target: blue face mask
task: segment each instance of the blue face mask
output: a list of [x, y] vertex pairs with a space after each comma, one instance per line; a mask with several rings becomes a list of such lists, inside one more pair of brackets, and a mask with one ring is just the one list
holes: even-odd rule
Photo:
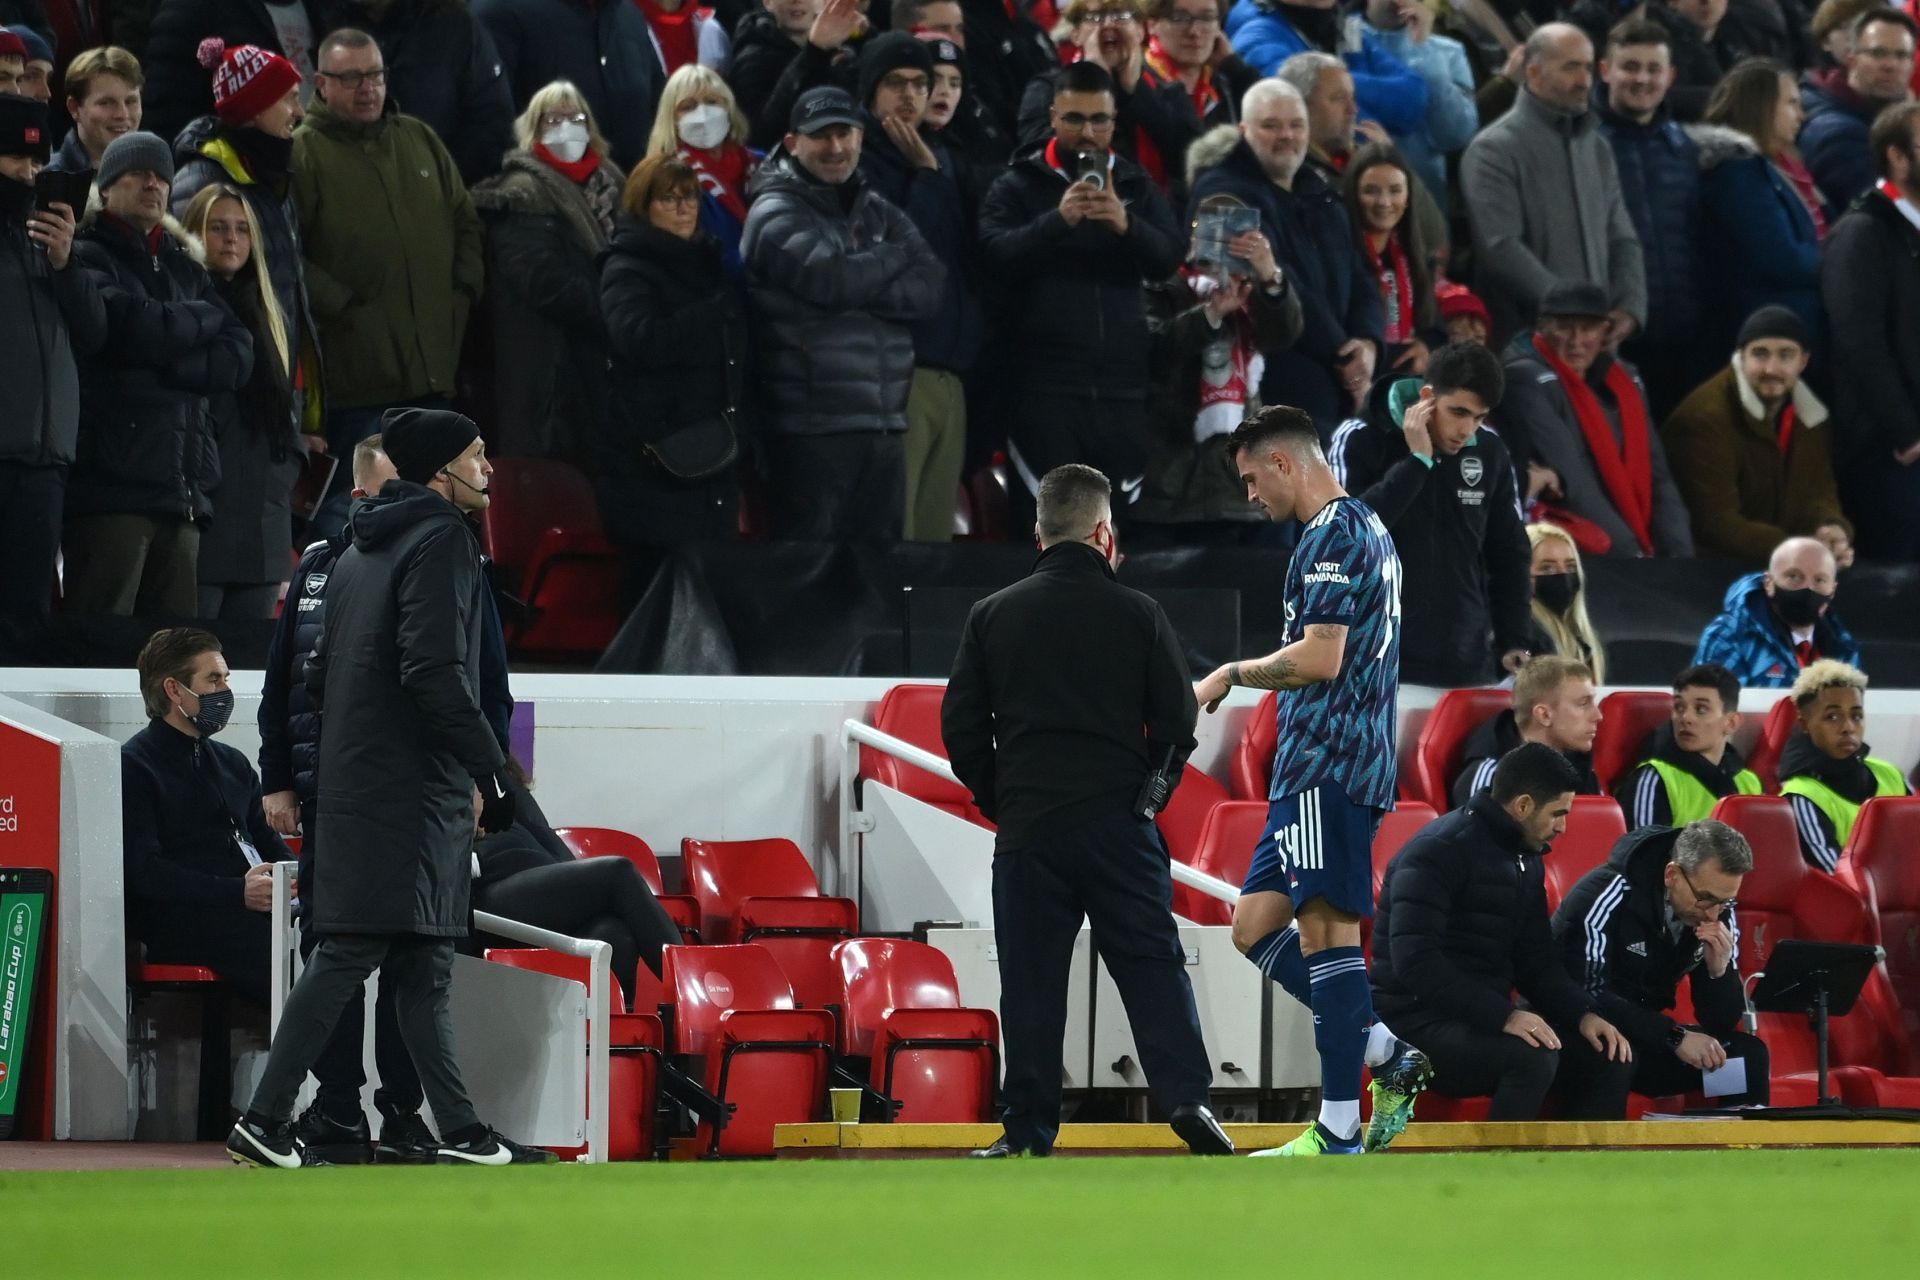
[[198, 700], [198, 709], [189, 718], [203, 736], [214, 736], [228, 725], [235, 703], [235, 698], [232, 690], [222, 690], [195, 695]]

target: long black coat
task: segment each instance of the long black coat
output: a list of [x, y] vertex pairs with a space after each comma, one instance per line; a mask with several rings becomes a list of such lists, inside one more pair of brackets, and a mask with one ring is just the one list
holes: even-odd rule
[[470, 857], [474, 842], [473, 779], [499, 770], [505, 757], [479, 706], [483, 614], [480, 554], [472, 532], [453, 504], [422, 486], [396, 480], [356, 505], [348, 521], [354, 545], [341, 555], [327, 583], [327, 628], [308, 666], [308, 688], [322, 691], [317, 824], [325, 834], [316, 872], [328, 889], [318, 904], [313, 928], [322, 933], [416, 934], [456, 938], [468, 933]]
[[[230, 50], [246, 43], [285, 56], [277, 31], [263, 0], [157, 0], [145, 50], [138, 53], [147, 78], [143, 92], [143, 128], [163, 138], [174, 138], [194, 118], [213, 113], [212, 73], [198, 63], [196, 55], [199, 44], [208, 37], [220, 37]], [[315, 50], [326, 28], [314, 0], [301, 0], [315, 34]]]
[[365, 31], [378, 41], [389, 72], [389, 95], [398, 109], [427, 123], [443, 141], [469, 186], [499, 171], [502, 156], [512, 145], [513, 105], [502, 61], [490, 34], [463, 0], [394, 0], [377, 19], [364, 4], [348, 0], [320, 0], [328, 31], [347, 26]]
[[741, 289], [726, 277], [720, 242], [703, 229], [688, 241], [639, 221], [625, 217], [600, 262], [599, 303], [614, 361], [615, 394], [599, 452], [603, 522], [617, 542], [655, 547], [729, 536], [737, 527], [737, 484], [731, 471], [701, 482], [676, 481], [649, 458], [644, 446], [686, 427], [727, 414], [742, 442], [751, 429], [750, 401], [745, 389], [749, 334]]
[[67, 515], [144, 514], [203, 520], [212, 512], [210, 493], [220, 480], [219, 458], [206, 397], [240, 388], [251, 372], [254, 348], [248, 330], [219, 297], [179, 225], [170, 219], [153, 253], [129, 226], [103, 216], [90, 216], [76, 239], [74, 251], [99, 293], [107, 318], [106, 344], [80, 362], [81, 410], [77, 452], [67, 494]]
[[247, 383], [237, 391], [210, 394], [207, 402], [221, 464], [221, 481], [212, 494], [213, 519], [200, 542], [197, 563], [199, 582], [211, 585], [258, 584], [281, 581], [287, 575], [292, 538], [291, 489], [300, 472], [302, 448], [293, 427], [293, 394], [265, 324], [256, 278], [250, 270], [230, 282], [216, 282], [217, 291], [248, 324], [255, 346], [254, 369]]
[[1550, 1023], [1570, 1028], [1593, 1004], [1562, 965], [1554, 941], [1544, 886], [1543, 851], [1527, 850], [1520, 826], [1486, 793], [1424, 828], [1397, 854], [1386, 872], [1375, 914], [1372, 978], [1374, 1009], [1417, 1045], [1420, 1025], [1438, 1021], [1463, 1023], [1482, 1033], [1499, 1033], [1514, 1006], [1510, 993], [1517, 988]]

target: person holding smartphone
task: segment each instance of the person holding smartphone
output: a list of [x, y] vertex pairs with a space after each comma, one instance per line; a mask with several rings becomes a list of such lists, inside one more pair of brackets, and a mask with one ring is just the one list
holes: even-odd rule
[[42, 173], [49, 156], [46, 104], [22, 96], [0, 93], [0, 384], [7, 388], [7, 411], [0, 415], [0, 541], [9, 551], [0, 561], [0, 655], [9, 650], [49, 614], [62, 525], [67, 469], [74, 460], [78, 429], [79, 387], [74, 348], [89, 350], [104, 340], [105, 311], [85, 272], [74, 268], [73, 243], [77, 215], [59, 175]]

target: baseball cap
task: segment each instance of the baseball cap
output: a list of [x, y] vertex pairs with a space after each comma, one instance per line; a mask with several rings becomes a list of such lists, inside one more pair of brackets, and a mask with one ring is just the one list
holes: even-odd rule
[[819, 86], [802, 93], [796, 101], [789, 117], [789, 131], [797, 134], [810, 135], [834, 124], [861, 127], [863, 122], [857, 105], [851, 95], [844, 90], [833, 86]]

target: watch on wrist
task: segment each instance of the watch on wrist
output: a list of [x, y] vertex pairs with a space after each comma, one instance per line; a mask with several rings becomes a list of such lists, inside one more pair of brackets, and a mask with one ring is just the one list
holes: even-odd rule
[[1689, 1031], [1686, 1027], [1677, 1023], [1673, 1023], [1668, 1033], [1668, 1044], [1670, 1049], [1677, 1050], [1683, 1042]]

